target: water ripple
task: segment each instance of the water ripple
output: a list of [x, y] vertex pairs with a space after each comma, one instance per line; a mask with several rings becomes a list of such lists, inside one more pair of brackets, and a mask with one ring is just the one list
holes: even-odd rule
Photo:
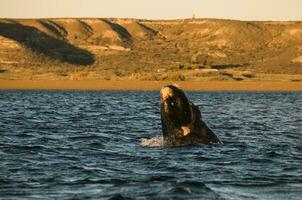
[[220, 137], [224, 143], [223, 145], [196, 145], [174, 148], [164, 148], [162, 144], [158, 92], [111, 91], [0, 91], [0, 199], [299, 199], [302, 195], [302, 114], [302, 102], [301, 93], [249, 92], [188, 92], [189, 98], [200, 105], [204, 120]]

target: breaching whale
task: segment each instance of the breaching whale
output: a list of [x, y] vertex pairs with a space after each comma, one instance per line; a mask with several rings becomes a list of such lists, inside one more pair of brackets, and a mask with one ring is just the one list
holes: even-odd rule
[[162, 127], [163, 141], [165, 146], [181, 146], [191, 144], [220, 144], [222, 143], [218, 137], [214, 133], [201, 119], [201, 113], [198, 106], [188, 100], [185, 94], [178, 86], [174, 85], [167, 85], [162, 88], [160, 92], [161, 110], [161, 121]]

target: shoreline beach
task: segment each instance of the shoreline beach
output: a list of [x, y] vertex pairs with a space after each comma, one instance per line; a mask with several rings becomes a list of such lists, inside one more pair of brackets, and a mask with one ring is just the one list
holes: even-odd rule
[[88, 80], [19, 80], [0, 80], [0, 90], [160, 90], [161, 87], [167, 84], [177, 84], [185, 90], [202, 91], [302, 91], [302, 82], [284, 82], [246, 81], [239, 82], [231, 81], [211, 81], [203, 82], [175, 81], [171, 82], [163, 81], [110, 81]]

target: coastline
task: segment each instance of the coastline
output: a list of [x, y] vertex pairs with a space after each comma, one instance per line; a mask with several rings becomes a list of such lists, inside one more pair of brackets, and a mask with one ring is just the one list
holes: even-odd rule
[[206, 81], [200, 82], [190, 81], [175, 81], [171, 82], [165, 81], [110, 81], [88, 80], [0, 80], [0, 90], [159, 90], [163, 85], [175, 83], [185, 90], [200, 91], [302, 91], [302, 82], [277, 82], [255, 81], [244, 81], [240, 82], [232, 81]]

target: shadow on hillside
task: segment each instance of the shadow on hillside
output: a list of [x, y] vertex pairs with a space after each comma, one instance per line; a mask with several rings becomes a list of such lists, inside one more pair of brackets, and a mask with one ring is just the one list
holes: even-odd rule
[[153, 29], [149, 27], [144, 24], [140, 23], [137, 23], [146, 30], [152, 35], [154, 35], [158, 34], [158, 31], [156, 31]]
[[47, 22], [43, 20], [39, 20], [39, 24], [40, 23], [46, 28], [56, 35], [56, 36], [64, 38], [63, 37], [68, 35], [66, 34], [68, 34], [66, 30], [61, 27], [57, 27], [59, 26], [55, 27], [55, 24], [54, 26], [53, 22], [49, 21], [47, 24]]
[[238, 68], [243, 67], [243, 65], [237, 64], [223, 64], [219, 65], [212, 65], [211, 68], [216, 69], [221, 69], [234, 68]]
[[106, 19], [102, 19], [102, 21], [108, 24], [113, 30], [119, 34], [119, 36], [123, 38], [123, 39], [127, 39], [130, 40], [132, 36], [131, 35], [125, 28], [118, 24], [110, 21]]
[[94, 55], [90, 52], [86, 50], [78, 48], [79, 47], [74, 46], [63, 40], [60, 40], [50, 36], [34, 27], [26, 26], [14, 23], [15, 24], [9, 23], [0, 23], [0, 35], [7, 38], [14, 40], [18, 42], [24, 46], [30, 49], [34, 52], [40, 53], [54, 59], [64, 62], [77, 65], [90, 65], [94, 63]]

